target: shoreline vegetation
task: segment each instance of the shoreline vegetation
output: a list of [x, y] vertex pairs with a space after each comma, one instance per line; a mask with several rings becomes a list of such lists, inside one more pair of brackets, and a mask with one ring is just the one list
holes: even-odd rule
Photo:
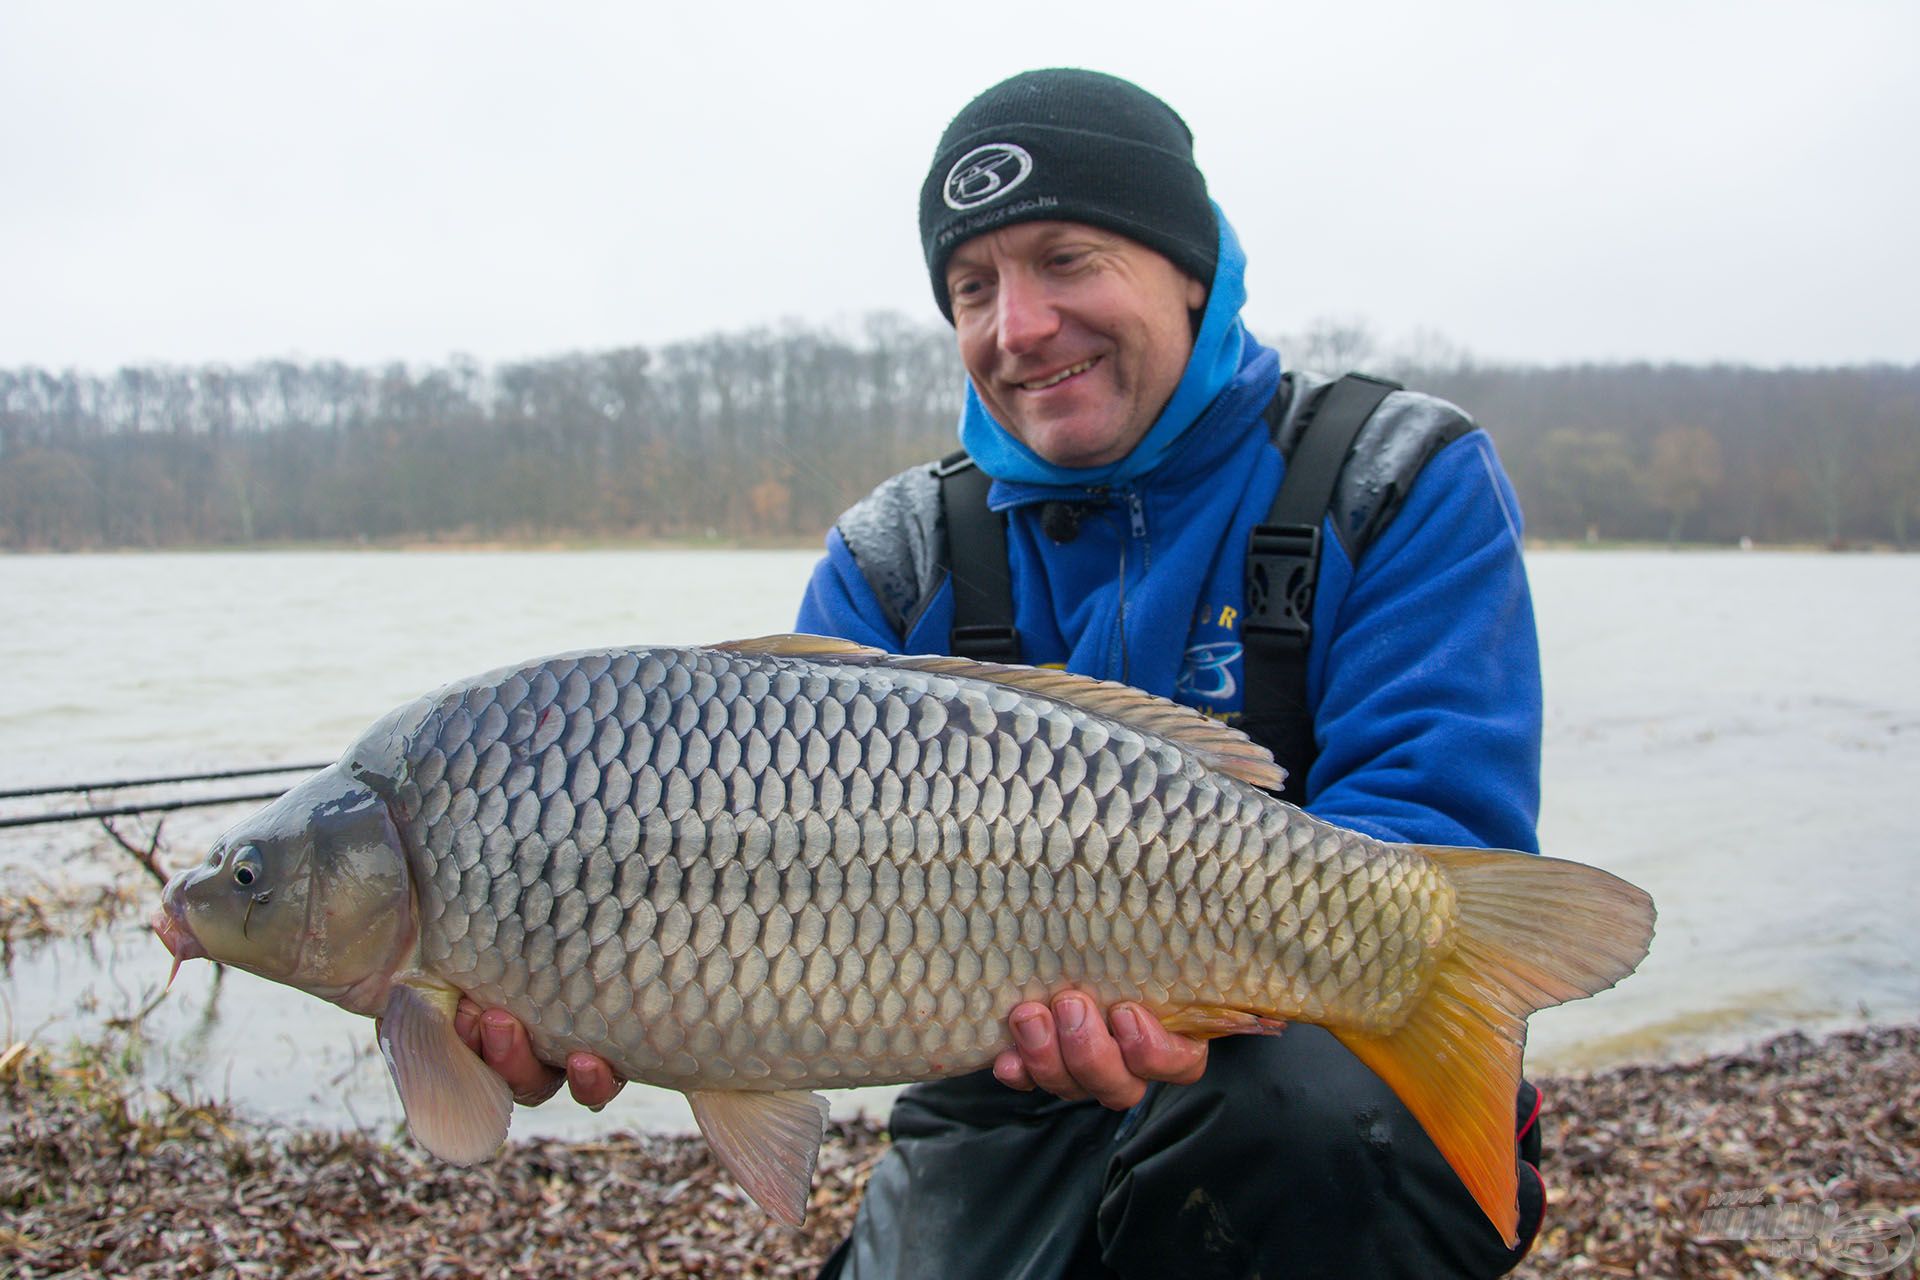
[[[816, 539], [844, 509], [888, 476], [951, 451], [963, 378], [950, 329], [893, 315], [873, 315], [851, 325], [760, 328], [652, 347], [627, 347], [489, 364], [458, 355], [438, 364], [349, 365], [330, 360], [130, 366], [109, 372], [0, 367], [0, 547], [35, 549], [459, 540], [560, 542], [717, 537]], [[1360, 327], [1332, 323], [1281, 341], [1290, 370], [1367, 368], [1464, 407], [1495, 442], [1533, 534], [1550, 539], [1837, 545], [1920, 542], [1920, 364], [1822, 368], [1628, 364], [1533, 366], [1484, 363], [1441, 343], [1390, 353]]]
[[[264, 1126], [218, 1104], [138, 1091], [126, 1051], [98, 1045], [57, 1054], [19, 1043], [0, 1053], [0, 1274], [19, 1276], [554, 1277], [606, 1273], [669, 1277], [809, 1277], [847, 1228], [867, 1175], [886, 1141], [870, 1120], [834, 1124], [824, 1148], [806, 1226], [793, 1231], [773, 1224], [722, 1174], [697, 1137], [621, 1135], [591, 1142], [514, 1142], [495, 1160], [466, 1171], [423, 1158], [405, 1141]], [[1735, 1054], [1545, 1079], [1547, 1225], [1517, 1275], [1533, 1280], [1651, 1275], [1684, 1278], [1853, 1274], [1915, 1277], [1911, 1240], [1920, 1220], [1920, 1027], [1877, 1027], [1813, 1039], [1795, 1032]]]

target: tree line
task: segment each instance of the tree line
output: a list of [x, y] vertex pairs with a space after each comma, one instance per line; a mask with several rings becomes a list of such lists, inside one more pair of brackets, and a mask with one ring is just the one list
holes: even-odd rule
[[[852, 331], [800, 325], [487, 366], [459, 356], [439, 365], [366, 367], [328, 361], [122, 368], [110, 374], [25, 368], [0, 370], [0, 547], [22, 550], [374, 540], [816, 536], [879, 478], [951, 449], [962, 377], [948, 329], [877, 314]], [[1383, 371], [1463, 405], [1493, 436], [1519, 490], [1531, 533], [1546, 538], [1908, 544], [1920, 520], [1920, 365], [1803, 369], [1628, 364], [1534, 367], [1479, 363], [1430, 334], [1389, 350], [1359, 323], [1324, 321], [1278, 344], [1290, 366]]]

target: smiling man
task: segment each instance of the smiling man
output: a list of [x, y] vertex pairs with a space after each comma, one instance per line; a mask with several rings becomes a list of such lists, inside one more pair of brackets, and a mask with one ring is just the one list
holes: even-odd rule
[[962, 243], [946, 263], [946, 286], [961, 356], [983, 409], [1026, 447], [1058, 467], [1081, 469], [1117, 462], [1131, 452], [1166, 405], [1184, 370], [1191, 347], [1189, 316], [1204, 306], [1206, 287], [1160, 254], [1119, 234], [1084, 224], [1048, 221], [1014, 225]]
[[[1541, 707], [1537, 652], [1513, 495], [1487, 437], [1451, 405], [1376, 382], [1290, 371], [1241, 324], [1245, 260], [1231, 225], [1210, 200], [1183, 120], [1134, 84], [1090, 71], [1048, 70], [1012, 77], [967, 104], [942, 136], [920, 196], [920, 229], [935, 300], [953, 324], [967, 379], [958, 456], [895, 476], [840, 518], [800, 610], [799, 628], [885, 648], [1050, 665], [1135, 685], [1241, 724], [1289, 769], [1287, 796], [1330, 821], [1391, 841], [1535, 849]], [[987, 1072], [907, 1089], [892, 1115], [893, 1147], [874, 1172], [854, 1230], [823, 1273], [844, 1280], [896, 1277], [1488, 1277], [1512, 1268], [1537, 1230], [1545, 1197], [1537, 1173], [1522, 1165], [1520, 1246], [1506, 1248], [1412, 1116], [1377, 1078], [1319, 1028], [1202, 1043], [1170, 1034], [1145, 1008], [1066, 990], [1009, 1010], [1009, 1046]], [[508, 1015], [465, 1010], [467, 1040], [530, 1101], [558, 1087]], [[618, 1088], [604, 1062], [577, 1054], [566, 1072], [580, 1101], [602, 1103]], [[1517, 1101], [1515, 1160], [1538, 1141], [1531, 1090]]]

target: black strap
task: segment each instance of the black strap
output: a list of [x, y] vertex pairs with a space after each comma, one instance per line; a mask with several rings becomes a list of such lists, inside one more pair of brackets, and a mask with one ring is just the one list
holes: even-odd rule
[[1305, 681], [1313, 602], [1320, 562], [1322, 527], [1340, 473], [1363, 426], [1398, 382], [1350, 373], [1329, 386], [1304, 417], [1281, 484], [1265, 522], [1252, 530], [1246, 561], [1243, 630], [1245, 692], [1241, 728], [1272, 751], [1288, 774], [1283, 796], [1292, 803], [1305, 803], [1305, 779], [1317, 752]]
[[1005, 516], [988, 508], [987, 498], [991, 480], [963, 450], [947, 456], [936, 466], [946, 533], [943, 555], [952, 583], [955, 613], [950, 642], [952, 655], [979, 661], [1019, 663], [1020, 647], [1014, 624]]

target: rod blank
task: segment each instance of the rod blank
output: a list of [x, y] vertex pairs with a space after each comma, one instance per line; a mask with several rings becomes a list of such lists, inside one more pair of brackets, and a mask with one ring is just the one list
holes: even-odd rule
[[312, 772], [327, 767], [332, 761], [313, 764], [292, 764], [231, 769], [209, 772], [155, 776], [118, 780], [0, 790], [0, 800], [129, 788], [142, 786], [231, 779], [291, 772]]
[[270, 791], [135, 804], [96, 809], [0, 818], [0, 829], [131, 815], [141, 813], [167, 811], [234, 803], [274, 799], [285, 793], [286, 788]]

